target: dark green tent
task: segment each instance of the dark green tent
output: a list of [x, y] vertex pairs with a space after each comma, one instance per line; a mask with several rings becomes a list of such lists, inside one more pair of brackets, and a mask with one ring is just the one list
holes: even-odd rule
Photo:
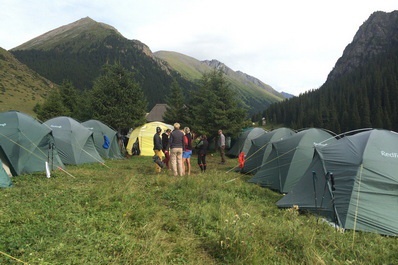
[[5, 169], [1, 159], [0, 160], [0, 188], [12, 187], [13, 185], [9, 175], [8, 174]]
[[[347, 136], [327, 146], [317, 146], [314, 158], [310, 166], [294, 189], [276, 204], [280, 207], [291, 207], [296, 204], [301, 208], [328, 217], [335, 216], [342, 228], [380, 233], [381, 234], [398, 236], [398, 134], [387, 130], [373, 130], [362, 132], [351, 136]], [[330, 198], [334, 196], [334, 205]]]
[[10, 168], [11, 173], [15, 176], [19, 175], [45, 171], [45, 161], [49, 162], [51, 168], [65, 167], [64, 166], [60, 159], [56, 150], [52, 148], [54, 141], [51, 129], [36, 120], [30, 116], [17, 111], [10, 111], [8, 112], [0, 113], [0, 155], [6, 158]]
[[265, 133], [256, 138], [253, 139], [251, 146], [246, 156], [246, 160], [243, 168], [240, 172], [245, 173], [255, 174], [261, 167], [261, 165], [265, 163], [272, 149], [272, 143], [277, 141], [282, 140], [296, 133], [288, 128], [279, 128], [267, 133]]
[[306, 171], [312, 160], [314, 152], [314, 146], [319, 144], [326, 145], [336, 140], [330, 133], [324, 130], [315, 128], [304, 130], [285, 139], [272, 143], [272, 150], [262, 168], [248, 182], [260, 184], [260, 186], [267, 187], [285, 194], [290, 191]]
[[[80, 124], [84, 126], [93, 132], [93, 137], [95, 146], [98, 152], [102, 158], [109, 159], [107, 158], [114, 159], [122, 159], [123, 157], [121, 153], [120, 148], [118, 142], [117, 132], [98, 120], [89, 120]], [[105, 144], [104, 135], [110, 140], [108, 145]]]
[[263, 134], [266, 133], [264, 129], [258, 128], [252, 128], [248, 130], [247, 130], [240, 135], [238, 139], [232, 147], [227, 153], [228, 156], [233, 157], [238, 157], [241, 152], [247, 154], [250, 148], [252, 143], [251, 142], [254, 138], [258, 137]]
[[52, 129], [56, 147], [61, 158], [64, 164], [77, 165], [87, 163], [104, 162], [98, 153], [95, 147], [92, 132], [75, 120], [69, 117], [62, 116], [48, 120], [44, 123], [50, 128]]

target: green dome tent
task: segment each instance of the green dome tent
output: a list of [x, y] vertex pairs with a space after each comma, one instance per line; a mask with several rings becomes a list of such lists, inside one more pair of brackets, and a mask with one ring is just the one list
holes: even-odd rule
[[260, 184], [260, 186], [267, 187], [282, 193], [288, 193], [294, 186], [305, 172], [310, 164], [312, 160], [314, 152], [314, 146], [319, 144], [326, 145], [337, 140], [328, 132], [324, 130], [315, 128], [304, 130], [285, 139], [272, 143], [272, 150], [267, 160], [259, 171], [248, 182]]
[[63, 163], [66, 164], [77, 165], [87, 163], [104, 162], [95, 148], [92, 132], [75, 120], [69, 117], [62, 116], [48, 120], [49, 121], [44, 122], [48, 127], [52, 129], [56, 147]]
[[247, 130], [241, 134], [236, 142], [232, 147], [227, 153], [228, 156], [233, 157], [238, 157], [241, 152], [247, 154], [251, 146], [251, 142], [254, 138], [258, 137], [263, 134], [266, 133], [264, 129], [258, 128], [253, 128], [248, 130]]
[[[102, 158], [109, 159], [107, 158], [114, 159], [122, 159], [123, 157], [121, 153], [120, 148], [118, 142], [117, 132], [98, 120], [89, 120], [80, 124], [84, 126], [93, 132], [93, 137], [95, 146], [98, 152]], [[110, 142], [108, 146], [105, 143], [104, 136], [106, 136]]]
[[0, 113], [0, 155], [7, 160], [11, 172], [14, 176], [36, 172], [45, 172], [45, 161], [49, 162], [51, 168], [65, 167], [53, 146], [54, 141], [51, 129], [36, 120], [30, 116], [16, 111], [10, 111], [8, 112]]
[[272, 143], [286, 138], [296, 133], [288, 128], [279, 128], [267, 133], [265, 133], [256, 138], [253, 139], [251, 146], [246, 156], [246, 160], [243, 167], [241, 171], [243, 173], [249, 173], [254, 174], [258, 171], [262, 164], [266, 163], [266, 160], [271, 152], [272, 148]]
[[13, 185], [9, 175], [4, 167], [5, 165], [3, 164], [1, 158], [0, 161], [0, 188], [12, 187]]
[[291, 207], [296, 204], [301, 209], [306, 209], [312, 212], [338, 221], [342, 228], [379, 233], [380, 234], [398, 236], [398, 134], [387, 130], [371, 130], [343, 138], [327, 146], [320, 146], [316, 147], [313, 161], [308, 169], [292, 191], [276, 203], [280, 207]]

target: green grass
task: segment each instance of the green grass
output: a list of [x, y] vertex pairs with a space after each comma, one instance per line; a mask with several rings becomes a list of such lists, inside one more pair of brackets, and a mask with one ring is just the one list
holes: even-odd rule
[[[154, 163], [147, 157], [134, 157], [123, 160], [106, 161], [111, 170], [98, 164], [90, 164], [66, 168], [75, 178], [58, 171], [49, 179], [45, 178], [44, 173], [13, 177], [14, 187], [0, 190], [0, 251], [30, 264], [394, 264], [398, 263], [398, 239], [370, 233], [339, 232], [311, 215], [300, 214], [295, 210], [280, 210], [275, 205], [282, 195], [246, 182], [248, 177], [226, 171], [236, 164], [236, 160], [228, 160], [227, 165], [218, 165], [219, 156], [209, 156], [208, 171], [200, 175], [195, 158], [192, 159], [193, 175], [185, 177], [173, 177], [170, 172], [154, 173]], [[14, 260], [0, 253], [0, 264], [19, 264]]]

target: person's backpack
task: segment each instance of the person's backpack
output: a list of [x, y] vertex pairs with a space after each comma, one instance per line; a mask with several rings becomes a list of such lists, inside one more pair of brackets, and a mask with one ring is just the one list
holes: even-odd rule
[[155, 155], [152, 157], [152, 158], [155, 163], [161, 168], [165, 167], [164, 166], [164, 164], [161, 160], [159, 156]]
[[132, 155], [140, 155], [140, 151], [138, 137], [136, 141], [133, 145], [132, 151]]

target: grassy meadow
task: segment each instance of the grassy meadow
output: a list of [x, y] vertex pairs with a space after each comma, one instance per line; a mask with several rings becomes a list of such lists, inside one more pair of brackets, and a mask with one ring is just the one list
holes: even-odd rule
[[398, 239], [374, 234], [348, 231], [340, 232], [310, 214], [301, 214], [295, 209], [280, 210], [274, 205], [283, 195], [245, 182], [249, 177], [233, 172], [225, 173], [236, 164], [237, 159], [229, 159], [225, 165], [219, 165], [219, 155], [208, 156], [208, 171], [202, 175], [196, 163], [196, 156], [192, 158], [193, 171], [191, 176], [173, 177], [170, 171], [156, 173], [150, 157], [134, 157], [123, 160], [109, 160], [106, 167], [99, 164], [88, 164], [66, 168], [73, 177], [60, 171], [53, 172], [52, 178], [47, 179], [44, 173], [13, 177], [14, 188], [0, 189], [0, 264], [214, 264], [398, 264]]

